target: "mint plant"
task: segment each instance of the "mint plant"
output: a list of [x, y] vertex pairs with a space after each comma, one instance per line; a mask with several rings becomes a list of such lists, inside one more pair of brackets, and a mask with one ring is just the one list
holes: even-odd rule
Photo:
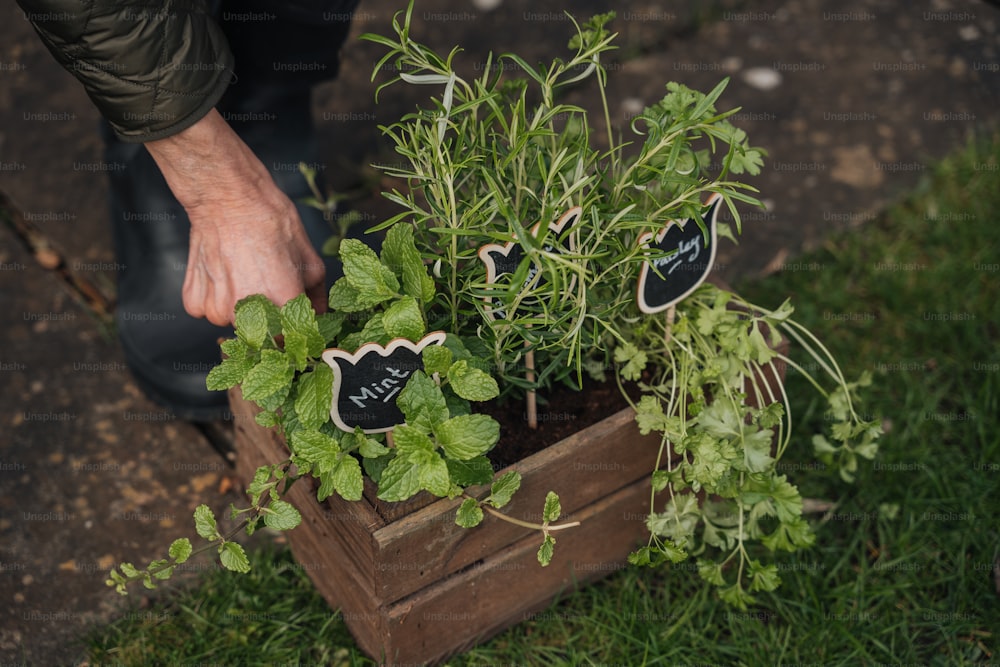
[[[318, 479], [318, 501], [336, 493], [346, 500], [361, 499], [366, 475], [384, 501], [403, 501], [420, 492], [461, 500], [455, 523], [471, 529], [489, 515], [540, 531], [539, 562], [551, 560], [556, 532], [576, 525], [557, 522], [562, 512], [556, 493], [547, 495], [540, 525], [500, 513], [521, 483], [517, 472], [495, 477], [488, 453], [500, 443], [498, 422], [473, 410], [473, 404], [561, 383], [580, 389], [585, 379], [615, 380], [632, 403], [640, 432], [660, 434], [659, 459], [651, 478], [648, 542], [629, 557], [633, 565], [650, 566], [696, 558], [698, 572], [729, 603], [742, 609], [781, 583], [768, 552], [804, 549], [815, 541], [798, 489], [776, 466], [793, 441], [792, 414], [776, 369], [800, 371], [830, 405], [831, 433], [812, 436], [814, 451], [850, 482], [859, 458], [875, 457], [880, 427], [859, 417], [856, 392], [871, 380], [848, 381], [823, 345], [792, 319], [790, 303], [770, 310], [706, 283], [662, 315], [642, 313], [636, 303], [636, 280], [644, 264], [658, 258], [639, 242], [674, 220], [690, 219], [707, 234], [704, 199], [719, 196], [733, 217], [733, 226], [718, 224], [718, 236], [732, 238], [742, 230], [738, 204], [760, 206], [752, 188], [731, 177], [759, 172], [765, 155], [726, 119], [739, 110], [718, 111], [726, 80], [706, 94], [669, 82], [663, 98], [640, 113], [621, 137], [610, 121], [603, 61], [612, 49], [611, 12], [577, 25], [568, 59], [535, 66], [512, 53], [490, 58], [477, 79], [467, 80], [456, 71], [459, 49], [443, 57], [412, 38], [412, 5], [393, 19], [391, 36], [364, 35], [388, 50], [374, 70], [397, 72], [377, 89], [380, 95], [397, 83], [429, 91], [429, 105], [382, 129], [406, 164], [383, 169], [408, 185], [384, 195], [403, 210], [377, 226], [386, 236], [379, 255], [356, 240], [344, 239], [337, 249], [346, 273], [329, 291], [330, 313], [316, 315], [303, 294], [280, 308], [258, 295], [236, 305], [236, 338], [222, 343], [226, 358], [209, 376], [210, 389], [241, 387], [244, 397], [263, 408], [256, 421], [283, 434], [291, 452], [286, 460], [260, 469], [249, 489], [250, 506], [230, 513], [249, 532], [261, 525], [288, 530], [299, 523], [298, 512], [281, 498], [288, 485], [305, 475]], [[351, 351], [404, 338], [415, 343], [434, 331], [446, 332], [443, 343], [422, 348], [423, 369], [412, 373], [395, 401], [403, 416], [390, 441], [382, 434], [340, 430], [330, 420], [336, 371], [321, 359], [327, 347]], [[152, 585], [193, 552], [189, 542], [177, 541], [169, 555], [141, 570], [125, 563], [108, 581], [121, 591], [130, 580]], [[196, 528], [229, 569], [242, 570], [246, 562], [230, 531], [223, 537], [208, 509], [198, 508]], [[586, 110], [564, 100], [571, 88], [592, 85], [602, 103], [597, 132]], [[480, 251], [489, 245], [517, 259], [489, 278]], [[814, 375], [779, 349], [783, 338], [808, 355], [822, 372]], [[536, 360], [533, 382], [523, 372], [527, 352]], [[555, 225], [578, 207], [573, 225]]]
[[[301, 513], [282, 498], [292, 483], [308, 475], [318, 480], [317, 500], [321, 502], [335, 493], [347, 501], [361, 500], [365, 474], [377, 484], [380, 500], [403, 501], [424, 490], [438, 497], [466, 497], [455, 519], [459, 526], [473, 527], [482, 519], [480, 506], [498, 518], [541, 531], [543, 540], [538, 559], [543, 566], [550, 563], [554, 541], [550, 532], [578, 524], [551, 525], [558, 517], [558, 497], [553, 493], [546, 499], [543, 524], [526, 523], [495, 511], [508, 503], [520, 484], [520, 475], [512, 471], [494, 482], [494, 467], [486, 455], [498, 442], [500, 425], [488, 415], [472, 414], [471, 403], [494, 399], [500, 391], [484, 360], [475, 356], [458, 335], [448, 335], [444, 345], [423, 350], [424, 371], [413, 372], [396, 401], [406, 420], [393, 429], [395, 447], [386, 447], [385, 435], [341, 431], [330, 422], [334, 371], [319, 356], [329, 347], [353, 349], [369, 343], [385, 344], [395, 337], [417, 341], [427, 333], [424, 306], [433, 301], [435, 287], [415, 247], [411, 227], [399, 224], [388, 231], [380, 256], [356, 239], [345, 239], [338, 248], [345, 274], [330, 290], [331, 313], [316, 314], [304, 293], [279, 308], [261, 294], [247, 297], [235, 305], [235, 337], [220, 344], [226, 358], [208, 374], [208, 388], [223, 391], [240, 384], [244, 398], [263, 408], [255, 419], [260, 426], [278, 429], [288, 444], [291, 455], [283, 462], [259, 468], [247, 490], [252, 503], [246, 508], [230, 507], [230, 520], [242, 520], [223, 536], [217, 518], [205, 504], [198, 507], [194, 515], [196, 532], [209, 543], [196, 552], [215, 548], [224, 567], [240, 573], [250, 569], [245, 553], [233, 537], [244, 530], [250, 535], [262, 524], [275, 530], [291, 530], [301, 523]], [[171, 544], [168, 559], [156, 559], [142, 569], [126, 562], [110, 572], [107, 584], [125, 595], [127, 584], [138, 581], [149, 588], [172, 575], [174, 568], [196, 553], [186, 537]], [[470, 487], [492, 484], [490, 495], [482, 502], [467, 494]]]

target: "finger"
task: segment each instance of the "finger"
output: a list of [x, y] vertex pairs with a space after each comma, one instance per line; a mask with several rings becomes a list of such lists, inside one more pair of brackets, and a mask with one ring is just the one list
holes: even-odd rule
[[217, 326], [224, 326], [233, 322], [233, 308], [232, 293], [225, 286], [211, 280], [206, 280], [206, 292], [205, 296], [206, 310], [205, 316], [208, 321]]
[[195, 252], [193, 247], [189, 253], [188, 264], [182, 289], [182, 301], [185, 311], [193, 317], [200, 318], [205, 316], [205, 286], [206, 278], [194, 256]]

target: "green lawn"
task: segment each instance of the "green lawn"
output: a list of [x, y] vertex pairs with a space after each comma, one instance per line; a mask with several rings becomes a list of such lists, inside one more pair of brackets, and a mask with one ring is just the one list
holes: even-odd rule
[[[798, 320], [816, 332], [840, 361], [849, 379], [869, 369], [876, 381], [866, 392], [865, 412], [883, 420], [886, 430], [878, 460], [861, 465], [855, 485], [844, 485], [832, 471], [818, 470], [806, 435], [781, 462], [806, 497], [834, 502], [832, 510], [811, 514], [818, 545], [805, 553], [778, 556], [784, 584], [775, 594], [759, 594], [760, 605], [745, 613], [726, 607], [686, 565], [652, 571], [625, 570], [572, 596], [484, 645], [451, 661], [450, 665], [793, 665], [1000, 665], [1000, 569], [1000, 303], [1000, 137], [993, 137], [943, 162], [911, 197], [875, 221], [828, 242], [822, 251], [796, 260], [795, 269], [740, 288], [752, 300], [771, 307], [792, 296]], [[201, 585], [178, 594], [167, 604], [137, 611], [90, 637], [89, 664], [155, 665], [234, 664], [372, 665], [357, 650], [338, 615], [327, 607], [286, 552], [256, 552], [251, 575], [211, 574]], [[801, 433], [812, 433], [823, 417], [806, 384], [792, 378], [789, 389]]]

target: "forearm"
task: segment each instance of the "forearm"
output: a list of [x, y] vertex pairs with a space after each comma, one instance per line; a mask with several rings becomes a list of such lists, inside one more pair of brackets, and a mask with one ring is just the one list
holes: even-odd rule
[[277, 190], [267, 169], [214, 108], [193, 125], [179, 133], [163, 139], [146, 142], [146, 148], [156, 162], [177, 199], [189, 212], [220, 204], [238, 206], [250, 191], [272, 200], [285, 199]]

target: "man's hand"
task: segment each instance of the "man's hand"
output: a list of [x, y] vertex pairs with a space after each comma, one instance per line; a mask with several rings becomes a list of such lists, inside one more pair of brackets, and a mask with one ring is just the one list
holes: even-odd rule
[[235, 302], [248, 295], [260, 292], [279, 305], [305, 291], [318, 313], [326, 310], [325, 267], [306, 235], [294, 205], [277, 187], [267, 169], [228, 125], [217, 111], [213, 110], [199, 122], [174, 136], [145, 144], [177, 199], [184, 207], [191, 221], [190, 252], [183, 290], [183, 301], [186, 312], [195, 317], [205, 317], [215, 325], [232, 323]]

